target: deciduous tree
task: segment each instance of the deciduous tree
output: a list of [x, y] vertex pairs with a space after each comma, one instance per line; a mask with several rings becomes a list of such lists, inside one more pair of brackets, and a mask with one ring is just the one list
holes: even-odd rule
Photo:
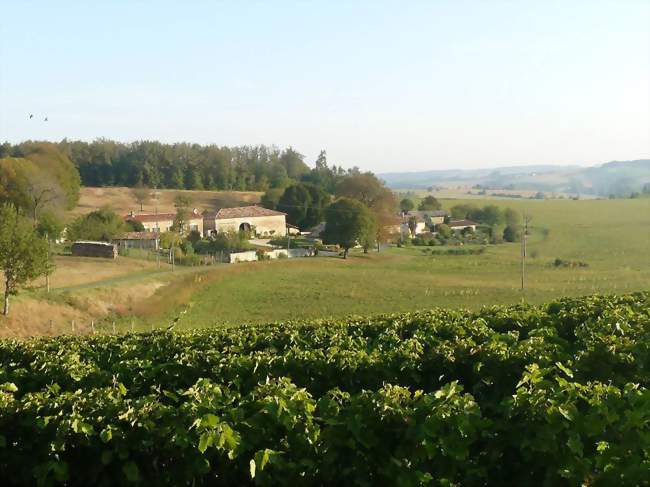
[[50, 267], [46, 240], [38, 236], [31, 222], [17, 212], [14, 205], [5, 204], [0, 207], [0, 269], [3, 273], [4, 281], [4, 298], [3, 315], [9, 315], [9, 297], [17, 293], [19, 288], [28, 282], [48, 272]]
[[330, 205], [325, 212], [325, 216], [327, 224], [323, 233], [324, 243], [339, 244], [344, 250], [344, 258], [347, 258], [349, 249], [358, 244], [370, 241], [376, 230], [376, 224], [374, 216], [367, 207], [359, 201], [349, 198], [341, 198]]
[[132, 195], [135, 200], [140, 206], [140, 211], [143, 212], [143, 205], [147, 203], [151, 200], [151, 191], [145, 184], [140, 184], [135, 187], [131, 190]]
[[441, 203], [432, 195], [428, 195], [421, 201], [418, 207], [418, 210], [423, 211], [433, 211], [441, 209], [442, 207]]

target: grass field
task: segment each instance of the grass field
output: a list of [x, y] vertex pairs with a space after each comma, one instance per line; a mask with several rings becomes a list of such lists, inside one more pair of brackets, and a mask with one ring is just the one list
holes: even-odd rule
[[[483, 255], [425, 257], [421, 247], [395, 248], [383, 253], [353, 254], [350, 259], [324, 258], [242, 264], [224, 267], [185, 279], [182, 286], [162, 288], [153, 296], [133, 309], [144, 319], [167, 320], [184, 310], [178, 326], [204, 326], [216, 323], [237, 323], [333, 316], [361, 313], [405, 311], [440, 306], [476, 308], [485, 305], [521, 301], [519, 243], [490, 246]], [[527, 265], [527, 286], [523, 296], [530, 302], [540, 302], [566, 295], [579, 295], [597, 292], [620, 292], [650, 288], [650, 200], [534, 201], [491, 201], [495, 204], [524, 211], [532, 217], [532, 228]], [[587, 268], [555, 268], [550, 264], [556, 257], [587, 262]], [[447, 207], [463, 201], [446, 201]]]
[[[24, 292], [13, 301], [13, 313], [9, 321], [0, 317], [0, 335], [54, 334], [71, 331], [70, 320], [77, 320], [77, 332], [89, 331], [90, 319], [107, 331], [116, 321], [118, 329], [140, 328], [166, 326], [178, 316], [177, 328], [228, 324], [416, 310], [438, 306], [475, 308], [486, 305], [521, 301], [519, 243], [489, 246], [483, 255], [436, 256], [424, 255], [421, 247], [397, 248], [365, 254], [355, 251], [348, 260], [323, 257], [225, 265], [205, 268], [179, 268], [172, 274], [165, 264], [159, 271], [154, 262], [122, 257], [116, 262], [94, 259], [58, 258], [52, 293], [47, 295], [41, 290]], [[489, 203], [524, 211], [532, 217], [532, 233], [528, 246], [526, 302], [543, 302], [561, 296], [650, 289], [650, 200], [478, 200], [472, 199], [475, 204]], [[586, 262], [587, 268], [555, 268], [550, 263], [556, 258]], [[443, 200], [446, 208], [468, 200]], [[54, 320], [54, 327], [48, 327], [49, 320]]]

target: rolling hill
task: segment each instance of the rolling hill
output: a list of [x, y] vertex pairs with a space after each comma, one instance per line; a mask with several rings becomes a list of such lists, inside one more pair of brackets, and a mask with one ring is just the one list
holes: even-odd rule
[[611, 195], [624, 196], [636, 191], [641, 191], [644, 185], [650, 182], [650, 158], [631, 161], [614, 161], [591, 167], [539, 165], [512, 167], [504, 167], [470, 170], [438, 170], [411, 172], [399, 172], [379, 174], [389, 187], [397, 189], [422, 189], [434, 186], [469, 186], [478, 185], [492, 189], [503, 189], [581, 193], [605, 196]]

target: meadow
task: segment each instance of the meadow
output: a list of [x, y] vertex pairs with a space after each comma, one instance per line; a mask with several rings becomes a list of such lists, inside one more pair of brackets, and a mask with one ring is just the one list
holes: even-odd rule
[[[650, 200], [557, 200], [535, 201], [488, 200], [490, 204], [513, 208], [532, 217], [526, 265], [526, 289], [522, 292], [520, 282], [520, 243], [511, 243], [489, 246], [482, 255], [432, 256], [424, 254], [425, 247], [392, 248], [381, 252], [353, 253], [349, 259], [322, 258], [238, 264], [184, 277], [181, 284], [161, 288], [150, 298], [139, 302], [133, 312], [144, 322], [167, 321], [179, 316], [178, 328], [227, 323], [265, 322], [278, 320], [335, 317], [356, 314], [408, 311], [438, 307], [460, 307], [474, 309], [493, 304], [510, 304], [522, 301], [538, 303], [564, 296], [584, 295], [597, 292], [616, 293], [650, 288]], [[585, 262], [588, 268], [559, 268], [552, 265], [555, 258]], [[465, 200], [444, 200], [447, 209]]]
[[[154, 262], [122, 256], [117, 262], [61, 256], [57, 258], [57, 269], [52, 279], [53, 291], [47, 295], [40, 287], [41, 281], [15, 299], [12, 317], [0, 319], [0, 336], [51, 335], [72, 332], [71, 321], [76, 320], [75, 333], [90, 333], [93, 320], [97, 330], [111, 331], [113, 326], [122, 331], [166, 327], [175, 320], [178, 329], [225, 324], [238, 324], [419, 310], [439, 307], [476, 309], [489, 304], [540, 303], [561, 297], [601, 293], [617, 293], [650, 289], [650, 200], [550, 200], [442, 199], [445, 208], [464, 202], [511, 207], [532, 217], [526, 264], [526, 289], [522, 293], [520, 282], [520, 245], [516, 243], [491, 245], [480, 255], [427, 255], [428, 247], [396, 247], [366, 254], [355, 250], [347, 260], [334, 257], [307, 258], [204, 267], [177, 267], [174, 273], [165, 263], [159, 270]], [[587, 267], [556, 267], [551, 264], [556, 258], [587, 263]]]

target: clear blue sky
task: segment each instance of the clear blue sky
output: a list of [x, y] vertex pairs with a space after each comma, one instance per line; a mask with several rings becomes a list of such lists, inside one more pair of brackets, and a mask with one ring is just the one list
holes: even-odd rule
[[58, 1], [0, 0], [0, 140], [48, 139], [105, 137], [126, 141], [152, 139], [233, 145], [258, 144], [292, 145], [312, 163], [321, 148], [328, 150], [329, 161], [379, 172], [542, 163], [589, 164], [650, 156], [650, 0], [490, 1], [485, 0], [266, 2], [132, 1]]

